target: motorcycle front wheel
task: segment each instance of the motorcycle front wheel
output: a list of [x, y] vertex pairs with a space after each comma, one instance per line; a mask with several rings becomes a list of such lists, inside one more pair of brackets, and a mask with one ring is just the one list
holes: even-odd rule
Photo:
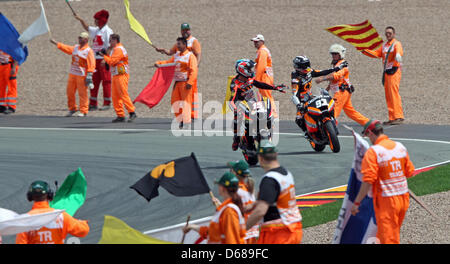
[[309, 141], [310, 144], [313, 149], [318, 152], [321, 152], [325, 149], [326, 145], [315, 144], [313, 141]]
[[338, 153], [340, 150], [340, 142], [339, 142], [335, 128], [331, 120], [330, 120], [325, 123], [325, 128], [327, 136], [328, 137], [331, 150], [335, 153]]

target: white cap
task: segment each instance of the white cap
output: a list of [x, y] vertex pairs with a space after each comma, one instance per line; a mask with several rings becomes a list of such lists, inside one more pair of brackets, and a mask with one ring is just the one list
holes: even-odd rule
[[89, 38], [89, 34], [86, 32], [81, 32], [79, 36], [79, 37], [84, 38]]
[[251, 39], [251, 41], [265, 41], [264, 36], [262, 34], [258, 34], [257, 36]]

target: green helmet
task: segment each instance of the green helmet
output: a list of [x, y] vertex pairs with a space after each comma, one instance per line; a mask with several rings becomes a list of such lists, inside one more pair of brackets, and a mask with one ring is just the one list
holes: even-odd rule
[[50, 188], [47, 182], [39, 180], [37, 181], [35, 181], [31, 184], [27, 193], [27, 199], [32, 202], [34, 194], [35, 195], [47, 195], [48, 200], [52, 200], [53, 198], [53, 192]]
[[240, 160], [238, 161], [232, 162], [228, 162], [227, 165], [239, 176], [245, 177], [250, 175], [249, 165], [244, 160]]
[[190, 29], [190, 25], [188, 23], [184, 23], [182, 24], [181, 25], [181, 30], [189, 30]]
[[238, 179], [234, 174], [230, 172], [226, 172], [220, 179], [215, 181], [215, 183], [223, 186], [228, 189], [229, 188], [238, 188], [239, 184], [239, 180]]
[[268, 139], [264, 139], [260, 142], [258, 150], [258, 154], [266, 154], [277, 153], [278, 151], [278, 150], [274, 144], [269, 140]]

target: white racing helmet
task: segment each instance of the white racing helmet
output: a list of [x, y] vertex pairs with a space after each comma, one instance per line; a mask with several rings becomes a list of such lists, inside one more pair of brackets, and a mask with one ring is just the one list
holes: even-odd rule
[[339, 44], [334, 44], [330, 46], [329, 51], [330, 55], [332, 53], [336, 53], [340, 54], [341, 59], [344, 59], [346, 51], [346, 48]]

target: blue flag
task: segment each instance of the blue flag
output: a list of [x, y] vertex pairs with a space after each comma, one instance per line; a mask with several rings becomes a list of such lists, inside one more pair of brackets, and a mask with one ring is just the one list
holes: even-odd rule
[[369, 147], [368, 142], [364, 140], [361, 136], [353, 131], [353, 135], [355, 140], [355, 152], [353, 164], [348, 182], [347, 189], [339, 215], [334, 238], [333, 239], [333, 244], [354, 244], [377, 243], [376, 233], [377, 229], [373, 204], [373, 200], [371, 192], [361, 201], [359, 208], [359, 213], [354, 216], [351, 213], [351, 209], [354, 201], [358, 193], [362, 183], [361, 163], [365, 153]]
[[0, 12], [0, 34], [1, 38], [0, 45], [0, 50], [10, 55], [14, 60], [18, 62], [19, 65], [23, 63], [26, 59], [28, 55], [28, 50], [26, 46], [24, 47], [18, 40], [20, 35], [15, 28], [5, 16]]

